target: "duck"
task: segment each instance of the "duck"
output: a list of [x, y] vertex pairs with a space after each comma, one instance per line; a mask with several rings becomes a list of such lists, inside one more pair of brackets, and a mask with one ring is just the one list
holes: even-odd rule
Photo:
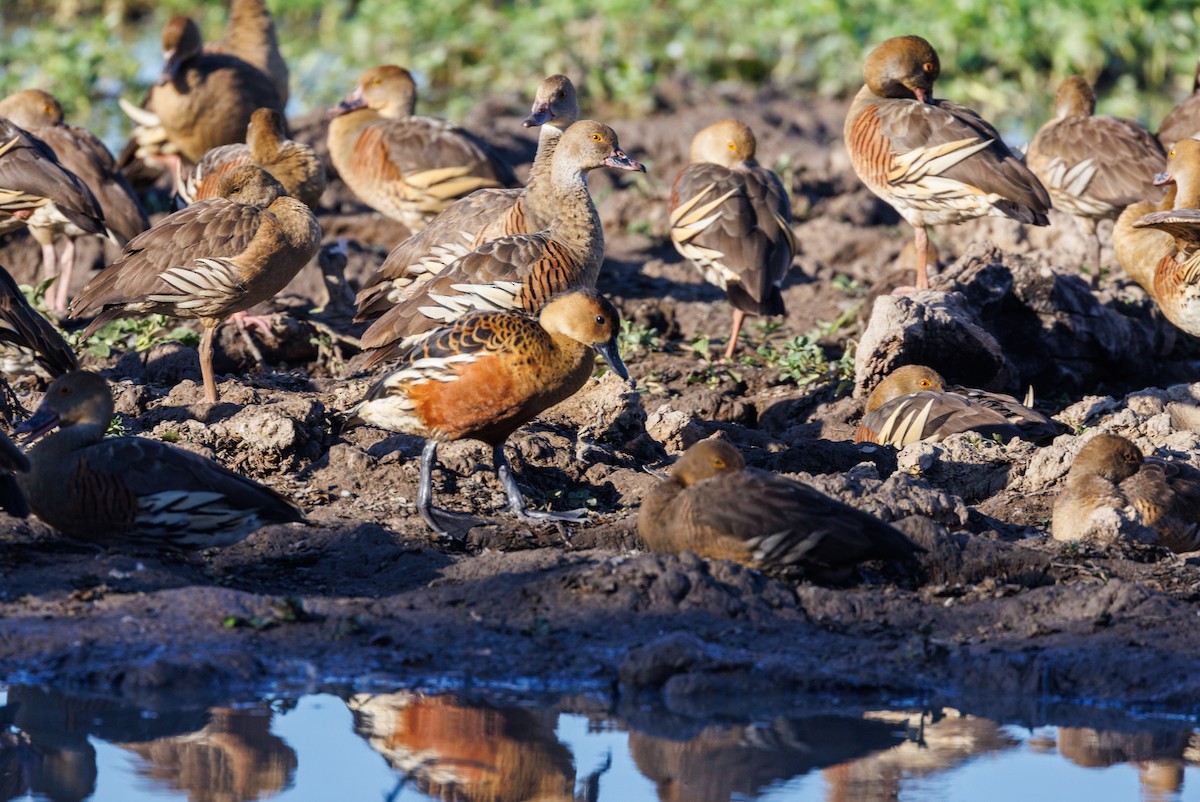
[[206, 53], [198, 26], [191, 18], [176, 14], [164, 26], [161, 38], [164, 66], [157, 84], [151, 88], [145, 110], [149, 114], [134, 120], [151, 126], [156, 122], [161, 128], [172, 152], [192, 164], [197, 163], [206, 152], [221, 145], [242, 142], [252, 114], [258, 108], [267, 107], [283, 114], [283, 102], [273, 82], [266, 74], [237, 57], [221, 53]]
[[664, 553], [691, 552], [708, 559], [727, 559], [756, 570], [796, 566], [815, 568], [842, 568], [868, 560], [907, 561], [926, 551], [899, 531], [871, 515], [829, 497], [800, 482], [768, 472], [747, 467], [740, 451], [727, 441], [713, 439], [696, 442], [684, 452], [665, 477], [645, 494], [636, 523], [640, 537], [649, 550]]
[[1091, 269], [1093, 288], [1099, 285], [1100, 243], [1095, 224], [1102, 219], [1115, 219], [1128, 204], [1150, 198], [1161, 198], [1162, 191], [1155, 186], [1154, 178], [1164, 167], [1165, 153], [1158, 141], [1148, 130], [1131, 120], [1095, 115], [1096, 98], [1090, 83], [1081, 76], [1070, 76], [1061, 83], [1055, 95], [1055, 118], [1041, 127], [1027, 149], [1026, 163], [1048, 191], [1054, 208], [1073, 216], [1083, 228], [1088, 245], [1086, 263]]
[[383, 65], [364, 71], [355, 90], [333, 109], [327, 137], [331, 160], [339, 176], [362, 202], [385, 216], [403, 223], [413, 233], [420, 231], [437, 214], [459, 198], [481, 188], [518, 186], [511, 168], [488, 144], [469, 132], [442, 119], [414, 115], [418, 90], [409, 71], [396, 65]]
[[536, 318], [520, 311], [480, 311], [471, 313], [435, 330], [405, 353], [393, 371], [374, 384], [347, 418], [347, 426], [366, 425], [427, 438], [422, 452], [417, 503], [418, 513], [432, 531], [450, 535], [451, 527], [475, 521], [432, 507], [432, 473], [438, 444], [470, 438], [491, 446], [495, 472], [507, 495], [509, 512], [521, 520], [576, 520], [587, 512], [553, 513], [528, 510], [504, 453], [504, 443], [517, 428], [581, 389], [593, 372], [594, 352], [599, 353], [614, 373], [626, 381], [630, 378], [618, 352], [619, 315], [613, 304], [591, 288], [578, 288], [553, 296], [542, 308]]
[[7, 118], [0, 117], [0, 236], [27, 226], [42, 248], [43, 273], [48, 276], [57, 275], [68, 256], [73, 262], [73, 244], [63, 252], [61, 260], [55, 253], [54, 241], [59, 234], [68, 232], [68, 244], [73, 236], [88, 234], [108, 238], [112, 236], [105, 225], [104, 213], [96, 197], [80, 178], [61, 164], [54, 152], [46, 143]]
[[986, 438], [1001, 437], [1005, 442], [1014, 437], [1035, 442], [1048, 441], [1062, 432], [1064, 427], [1032, 408], [1030, 398], [1023, 403], [1007, 395], [957, 387], [948, 387], [942, 376], [932, 369], [922, 365], [905, 365], [896, 369], [875, 387], [866, 401], [864, 414], [855, 432], [854, 441], [885, 444], [900, 448], [918, 441], [938, 442], [953, 434], [972, 431]]
[[855, 97], [845, 120], [844, 139], [855, 173], [874, 194], [893, 207], [915, 230], [915, 246], [918, 257], [916, 289], [928, 289], [926, 226], [961, 222], [983, 216], [1007, 217], [1032, 225], [1049, 225], [1050, 198], [1038, 179], [1004, 143], [996, 129], [968, 107], [932, 97], [934, 84], [940, 73], [940, 60], [933, 46], [920, 36], [908, 35], [887, 39], [868, 54], [864, 69], [865, 83]]
[[1177, 553], [1200, 550], [1200, 472], [1185, 463], [1147, 459], [1136, 445], [1125, 437], [1109, 433], [1101, 433], [1089, 440], [1078, 452], [1067, 474], [1066, 482], [1054, 505], [1051, 529], [1053, 538], [1060, 541], [1079, 541], [1087, 531], [1090, 517], [1095, 510], [1107, 507], [1120, 509], [1131, 505], [1136, 509], [1145, 525], [1156, 531], [1161, 545]]
[[205, 53], [223, 53], [237, 58], [266, 74], [272, 82], [282, 105], [286, 107], [289, 97], [289, 70], [279, 48], [274, 22], [264, 0], [231, 0], [225, 35], [222, 41], [205, 45]]
[[53, 380], [35, 414], [15, 430], [37, 441], [27, 452], [30, 469], [17, 478], [36, 516], [70, 538], [106, 546], [127, 545], [155, 548], [194, 549], [229, 546], [266, 524], [304, 522], [302, 508], [277, 492], [231, 471], [212, 460], [154, 439], [129, 436], [104, 438], [116, 408], [106, 379], [90, 371], [73, 371]]
[[1148, 292], [1165, 316], [1173, 325], [1194, 336], [1200, 335], [1200, 195], [1200, 141], [1185, 138], [1176, 143], [1169, 152], [1165, 172], [1155, 178], [1168, 189], [1160, 202], [1144, 200], [1129, 205], [1118, 218], [1113, 231], [1114, 246], [1118, 262], [1128, 275]]
[[1157, 137], [1162, 147], [1168, 151], [1179, 141], [1190, 138], [1200, 132], [1200, 59], [1198, 59], [1194, 76], [1192, 93], [1169, 112], [1162, 121], [1157, 132]]
[[[65, 123], [61, 105], [53, 95], [39, 89], [25, 89], [0, 100], [0, 117], [4, 117], [40, 139], [53, 150], [61, 165], [76, 176], [92, 193], [99, 205], [105, 229], [117, 247], [123, 247], [128, 240], [150, 227], [147, 214], [132, 188], [118, 168], [112, 154], [100, 140], [84, 128]], [[74, 266], [74, 238], [86, 234], [77, 225], [63, 225], [50, 228], [37, 238], [41, 243], [46, 236], [50, 237], [49, 251], [43, 255], [47, 278], [54, 273], [47, 272], [55, 264], [59, 265], [54, 290], [48, 300], [51, 310], [60, 313], [65, 312]], [[54, 240], [59, 235], [65, 236], [66, 242], [60, 259], [54, 256]]]
[[246, 164], [256, 164], [274, 176], [284, 187], [287, 194], [299, 200], [315, 212], [326, 185], [326, 171], [323, 163], [311, 146], [287, 139], [284, 117], [276, 110], [264, 107], [254, 110], [246, 131], [245, 142], [220, 146], [207, 152], [189, 173], [177, 182], [179, 196], [186, 203], [217, 196], [221, 178], [236, 167]]
[[30, 513], [28, 501], [17, 477], [17, 473], [27, 473], [31, 466], [25, 454], [7, 435], [0, 433], [0, 508], [13, 517], [22, 519], [27, 518]]
[[5, 377], [16, 375], [35, 375], [49, 380], [79, 368], [77, 356], [57, 328], [31, 305], [7, 269], [0, 265], [0, 371]]
[[510, 235], [485, 243], [448, 266], [401, 304], [390, 309], [370, 326], [362, 337], [363, 349], [370, 351], [364, 365], [374, 367], [406, 349], [427, 332], [474, 309], [495, 310], [519, 309], [535, 314], [551, 296], [571, 288], [594, 287], [604, 255], [603, 229], [587, 188], [587, 173], [602, 166], [628, 171], [646, 171], [643, 165], [629, 158], [620, 147], [616, 132], [604, 123], [586, 120], [574, 123], [563, 134], [554, 155], [549, 180], [535, 183], [525, 198], [525, 207], [548, 211], [552, 216], [551, 224], [537, 233]]
[[88, 282], [71, 304], [70, 316], [96, 315], [84, 332], [85, 339], [113, 318], [158, 313], [199, 320], [203, 329], [199, 352], [206, 402], [217, 403], [218, 395], [212, 364], [215, 329], [226, 319], [274, 296], [316, 255], [322, 234], [313, 212], [299, 200], [289, 197], [280, 183], [259, 166], [243, 165], [223, 178], [220, 196], [199, 201], [168, 216], [128, 243], [118, 260]]
[[525, 187], [480, 189], [456, 201], [441, 212], [422, 230], [403, 241], [392, 250], [378, 270], [364, 283], [357, 296], [358, 310], [355, 322], [369, 322], [412, 295], [419, 287], [454, 261], [488, 241], [504, 236], [536, 232], [549, 225], [548, 210], [529, 206], [525, 196], [540, 182], [547, 181], [554, 153], [563, 131], [580, 118], [576, 88], [566, 75], [557, 74], [546, 77], [537, 88], [530, 115], [521, 122], [524, 127], [540, 127], [537, 149]]
[[724, 354], [727, 360], [733, 357], [745, 315], [785, 315], [781, 285], [791, 265], [797, 245], [791, 227], [791, 202], [779, 177], [756, 161], [756, 139], [752, 130], [740, 120], [726, 118], [703, 129], [694, 136], [690, 150], [691, 164], [678, 175], [672, 187], [670, 203], [670, 235], [676, 250], [697, 268], [706, 281], [722, 289], [734, 308], [731, 332]]

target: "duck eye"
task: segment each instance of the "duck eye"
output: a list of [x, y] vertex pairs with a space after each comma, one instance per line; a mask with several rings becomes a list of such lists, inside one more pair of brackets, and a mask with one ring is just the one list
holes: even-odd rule
[[935, 72], [937, 70], [937, 66], [931, 62], [926, 62], [922, 64], [922, 70], [927, 74]]
[[923, 388], [927, 388], [931, 386], [931, 382], [927, 379], [921, 379], [919, 382], [919, 386]]
[[736, 150], [737, 147], [735, 142], [731, 140], [727, 144], [728, 149], [732, 150]]
[[593, 133], [591, 136], [592, 141], [597, 142], [601, 142], [602, 138], [601, 134], [597, 133]]
[[595, 316], [595, 321], [597, 325], [604, 325], [606, 321], [605, 316], [600, 315]]
[[726, 465], [725, 461], [721, 458], [718, 457], [713, 459], [712, 463], [713, 467], [718, 468], [724, 468]]

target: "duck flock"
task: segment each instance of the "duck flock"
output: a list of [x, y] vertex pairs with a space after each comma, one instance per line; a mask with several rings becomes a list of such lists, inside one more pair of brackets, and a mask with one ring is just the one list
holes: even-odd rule
[[[433, 505], [438, 444], [467, 439], [487, 444], [509, 514], [523, 520], [584, 521], [589, 512], [531, 510], [504, 453], [514, 431], [583, 388], [597, 370], [597, 354], [619, 379], [634, 383], [618, 349], [622, 312], [595, 289], [605, 254], [604, 231], [587, 183], [593, 170], [644, 172], [608, 124], [581, 118], [575, 85], [563, 74], [543, 79], [523, 126], [540, 130], [526, 184], [488, 141], [444, 120], [415, 114], [417, 88], [410, 72], [394, 64], [370, 68], [330, 115], [327, 165], [311, 147], [287, 138], [288, 72], [263, 0], [231, 0], [229, 33], [220, 44], [205, 44], [193, 20], [174, 16], [162, 30], [162, 74], [141, 105], [121, 103], [136, 125], [127, 146], [116, 158], [89, 132], [68, 124], [51, 92], [31, 88], [0, 101], [0, 233], [27, 227], [41, 249], [49, 312], [88, 337], [112, 320], [162, 314], [200, 323], [199, 366], [208, 405], [222, 396], [213, 360], [216, 331], [228, 320], [244, 332], [270, 323], [248, 313], [280, 292], [313, 260], [336, 267], [339, 248], [324, 235], [316, 213], [331, 168], [362, 203], [414, 232], [400, 242], [370, 243], [391, 252], [356, 292], [363, 355], [350, 368], [378, 377], [365, 395], [339, 416], [338, 429], [360, 426], [425, 438], [415, 510], [433, 532], [458, 538], [492, 511], [451, 512]], [[865, 56], [865, 82], [846, 114], [843, 141], [855, 174], [915, 229], [915, 285], [896, 290], [919, 301], [930, 282], [929, 228], [991, 215], [1045, 227], [1052, 207], [1073, 217], [1089, 244], [1085, 266], [1098, 282], [1101, 253], [1097, 222], [1114, 218], [1113, 245], [1120, 266], [1182, 332], [1200, 336], [1200, 140], [1200, 94], [1191, 97], [1165, 120], [1157, 137], [1132, 121], [1094, 115], [1096, 98], [1085, 79], [1069, 77], [1056, 94], [1056, 118], [1040, 129], [1023, 158], [976, 111], [933, 96], [941, 66], [934, 45], [915, 35], [882, 41]], [[231, 545], [266, 523], [304, 522], [305, 512], [292, 500], [207, 458], [152, 438], [107, 435], [115, 404], [107, 380], [84, 369], [55, 326], [32, 308], [6, 271], [0, 297], [6, 374], [34, 373], [49, 381], [41, 404], [0, 443], [0, 502], [14, 516], [32, 513], [67, 536], [109, 546], [196, 549]], [[791, 478], [754, 468], [724, 439], [694, 443], [641, 499], [636, 528], [647, 549], [735, 561], [753, 567], [845, 568], [867, 560], [909, 562], [925, 550], [893, 526]], [[745, 317], [785, 315], [783, 294], [798, 248], [789, 193], [778, 176], [757, 161], [755, 133], [741, 121], [726, 118], [693, 133], [689, 165], [674, 179], [669, 204], [670, 241], [706, 281], [722, 289], [734, 311], [722, 359], [735, 360]], [[1180, 553], [1200, 548], [1200, 473], [1186, 464], [1149, 458], [1123, 436], [1094, 436], [1077, 456], [1053, 512], [1052, 535], [1067, 542], [1085, 538], [1095, 512], [1131, 507], [1164, 547]], [[853, 439], [891, 449], [971, 431], [984, 438], [1048, 443], [1065, 430], [1026, 399], [950, 385], [928, 366], [906, 365], [877, 382]], [[70, 297], [78, 237], [111, 239], [121, 254]], [[171, 183], [177, 210], [150, 222], [133, 187], [158, 177]]]

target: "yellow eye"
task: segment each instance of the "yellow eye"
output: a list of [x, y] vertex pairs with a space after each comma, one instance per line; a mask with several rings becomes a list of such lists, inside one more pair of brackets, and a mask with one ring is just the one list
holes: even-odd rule
[[1172, 148], [1168, 155], [1168, 158], [1174, 158], [1176, 154], [1175, 148]]
[[1137, 455], [1128, 452], [1125, 456], [1125, 462], [1136, 462], [1140, 461]]
[[591, 136], [592, 141], [597, 142], [601, 142], [602, 138], [601, 134], [597, 133], [593, 133]]
[[925, 62], [922, 66], [922, 70], [926, 73], [932, 73], [936, 71], [937, 67], [934, 63], [930, 62]]
[[726, 464], [722, 458], [714, 458], [712, 463], [714, 468], [724, 468]]
[[732, 151], [737, 149], [737, 144], [733, 141], [729, 141], [727, 144], [728, 149]]
[[919, 382], [919, 386], [923, 388], [927, 388], [931, 386], [930, 380], [926, 379], [921, 379]]

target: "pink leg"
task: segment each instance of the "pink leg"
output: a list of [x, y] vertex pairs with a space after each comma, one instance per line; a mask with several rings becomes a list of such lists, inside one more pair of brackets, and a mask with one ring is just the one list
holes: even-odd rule
[[54, 300], [51, 308], [58, 313], [65, 313], [67, 309], [73, 272], [75, 256], [75, 239], [68, 236], [59, 259], [58, 278], [54, 286]]
[[249, 315], [246, 311], [237, 312], [230, 316], [229, 320], [233, 322], [243, 331], [257, 329], [263, 334], [269, 336], [272, 334], [273, 325], [278, 318], [277, 314], [255, 316]]
[[915, 238], [914, 242], [917, 258], [917, 267], [916, 286], [919, 291], [929, 289], [929, 284], [927, 268], [928, 262], [928, 238], [925, 226], [915, 226]]
[[732, 359], [737, 346], [740, 329], [745, 318], [745, 314], [742, 310], [735, 308], [733, 312], [733, 321], [731, 333], [727, 347], [724, 354], [726, 359]]

